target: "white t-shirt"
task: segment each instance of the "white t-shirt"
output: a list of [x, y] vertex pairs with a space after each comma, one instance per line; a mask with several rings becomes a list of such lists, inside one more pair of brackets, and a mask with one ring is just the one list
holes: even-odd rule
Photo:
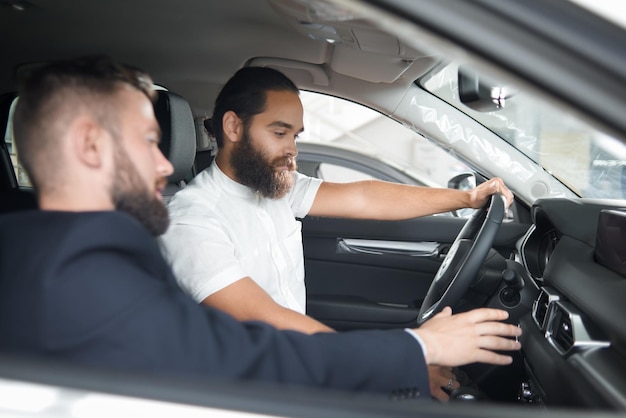
[[230, 179], [214, 164], [199, 174], [183, 189], [174, 195], [168, 206], [171, 221], [169, 229], [160, 239], [161, 248], [172, 267], [181, 287], [199, 302], [216, 292], [246, 276], [251, 278], [271, 296], [278, 304], [304, 314], [306, 306], [306, 294], [304, 280], [304, 261], [301, 231], [301, 223], [294, 218], [303, 218], [309, 212], [322, 180], [294, 173], [295, 182], [290, 192], [282, 199], [270, 199], [261, 197], [249, 188]]

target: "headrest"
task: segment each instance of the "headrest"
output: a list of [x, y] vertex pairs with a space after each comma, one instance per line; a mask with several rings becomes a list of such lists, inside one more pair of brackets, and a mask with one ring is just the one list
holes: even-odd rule
[[180, 96], [174, 93], [162, 90], [158, 90], [158, 97], [154, 104], [154, 109], [156, 118], [159, 122], [162, 133], [161, 141], [159, 146], [164, 155], [172, 163], [174, 170], [173, 174], [167, 179], [171, 183], [176, 183], [185, 180], [191, 169], [193, 164], [196, 152], [196, 135], [193, 115], [190, 106], [187, 101]]

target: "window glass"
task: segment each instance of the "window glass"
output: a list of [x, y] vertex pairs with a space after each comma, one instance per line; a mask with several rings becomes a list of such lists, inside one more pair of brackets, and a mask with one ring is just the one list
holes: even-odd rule
[[[457, 174], [471, 171], [469, 167], [441, 148], [407, 127], [380, 113], [361, 105], [339, 98], [317, 93], [302, 91], [301, 96], [304, 108], [304, 124], [305, 130], [299, 137], [299, 142], [309, 142], [352, 149], [381, 161], [416, 179], [421, 184], [426, 184], [435, 187], [447, 187], [448, 181]], [[336, 182], [354, 181], [355, 170], [325, 164], [317, 171], [332, 172], [333, 177], [325, 180]]]
[[15, 98], [10, 108], [8, 121], [7, 128], [5, 132], [4, 139], [8, 149], [10, 156], [11, 162], [13, 166], [18, 183], [19, 187], [31, 187], [31, 184], [26, 173], [19, 162], [16, 147], [14, 146], [13, 135], [13, 125], [12, 123], [13, 115], [17, 101]]
[[318, 170], [318, 177], [326, 181], [338, 183], [368, 180], [374, 179], [374, 177], [356, 170], [338, 165], [329, 163], [320, 163]]
[[[524, 91], [513, 92], [502, 104], [501, 108], [492, 111], [478, 112], [462, 104], [459, 97], [458, 78], [458, 64], [450, 63], [424, 79], [421, 84], [427, 90], [470, 116], [512, 145], [550, 173], [564, 185], [581, 197], [622, 199], [626, 198], [626, 145], [615, 139], [599, 131], [580, 118], [561, 109]], [[496, 99], [495, 93], [492, 89], [492, 99]]]

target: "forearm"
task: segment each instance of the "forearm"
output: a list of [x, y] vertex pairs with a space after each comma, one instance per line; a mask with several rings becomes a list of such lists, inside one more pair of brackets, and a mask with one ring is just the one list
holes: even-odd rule
[[[200, 379], [222, 377], [286, 383], [344, 390], [355, 390], [388, 394], [397, 389], [416, 388], [427, 398], [428, 392], [428, 374], [419, 344], [404, 331], [356, 331], [348, 333], [319, 333], [308, 335], [298, 332], [280, 331], [260, 321], [241, 322], [215, 309], [203, 309], [181, 293], [173, 296], [165, 292], [150, 292], [151, 298], [139, 298], [129, 319], [116, 317], [119, 321], [113, 329], [121, 336], [132, 335], [132, 342], [125, 353], [124, 366], [135, 368], [139, 367], [165, 374], [171, 372], [178, 376], [186, 374]], [[103, 351], [110, 357], [120, 352], [108, 349]], [[179, 303], [168, 303], [170, 298], [177, 299]], [[158, 327], [146, 325], [157, 323]], [[90, 343], [89, 347], [99, 346]]]
[[433, 188], [381, 182], [372, 182], [364, 191], [362, 217], [370, 219], [393, 220], [400, 220], [442, 213], [470, 206], [470, 193], [465, 191], [443, 188]]
[[265, 322], [273, 326], [278, 329], [285, 330], [290, 330], [302, 332], [308, 334], [312, 334], [320, 332], [334, 332], [333, 329], [316, 320], [311, 317], [283, 307], [277, 306], [276, 308], [264, 312], [260, 312], [255, 316], [260, 320]]
[[496, 193], [500, 193], [506, 198], [507, 206], [512, 204], [514, 196], [499, 178], [493, 178], [471, 190], [465, 191], [453, 189], [422, 187], [374, 180], [340, 184], [325, 182], [321, 184], [309, 214], [315, 216], [341, 217], [357, 219], [400, 220], [441, 213], [463, 208], [481, 208], [488, 200], [489, 196]]
[[378, 181], [365, 181], [346, 184], [323, 183], [309, 215], [320, 216], [328, 216], [361, 219], [399, 220], [441, 213], [470, 206], [471, 202], [470, 192], [452, 189], [423, 187]]
[[279, 329], [292, 330], [310, 334], [321, 332], [332, 332], [333, 330], [320, 322], [308, 316], [282, 306], [275, 301], [249, 277], [245, 277], [204, 299], [203, 303], [226, 312], [240, 321], [263, 321]]

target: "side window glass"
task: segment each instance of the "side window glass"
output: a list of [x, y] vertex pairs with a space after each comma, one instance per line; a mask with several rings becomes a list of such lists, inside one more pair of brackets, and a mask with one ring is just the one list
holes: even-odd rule
[[[448, 181], [459, 174], [473, 171], [454, 156], [407, 127], [380, 113], [356, 103], [319, 93], [301, 91], [301, 97], [304, 108], [304, 122], [305, 130], [297, 139], [300, 144], [313, 143], [328, 149], [323, 154], [345, 159], [359, 159], [359, 155], [375, 159], [378, 169], [382, 165], [391, 167], [395, 171], [413, 178], [413, 183], [436, 187], [448, 187]], [[348, 161], [340, 167], [328, 158], [320, 158], [313, 174], [309, 172], [304, 173], [318, 177], [323, 174], [326, 181], [343, 182], [354, 181], [357, 171], [347, 167], [355, 166]], [[364, 173], [356, 179], [373, 178], [368, 174]], [[398, 176], [397, 182], [407, 182]]]
[[10, 108], [7, 128], [4, 135], [4, 139], [6, 144], [17, 180], [20, 187], [32, 187], [27, 175], [19, 161], [16, 148], [14, 144], [13, 135], [13, 125], [12, 121], [15, 108], [18, 99], [16, 98], [13, 102]]
[[326, 181], [338, 183], [368, 180], [374, 179], [374, 177], [360, 171], [334, 164], [330, 163], [321, 163], [318, 168], [318, 177]]

